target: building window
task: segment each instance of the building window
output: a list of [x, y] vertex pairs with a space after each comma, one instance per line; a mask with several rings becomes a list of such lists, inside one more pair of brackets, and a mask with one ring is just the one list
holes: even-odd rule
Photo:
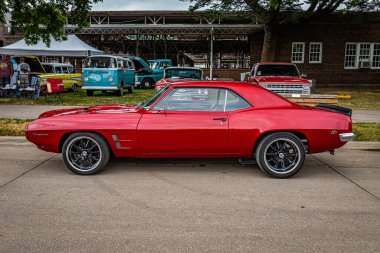
[[378, 44], [373, 44], [373, 49], [372, 66], [370, 67], [375, 68], [380, 68], [380, 43], [376, 43]]
[[318, 42], [311, 42], [309, 48], [309, 63], [321, 63], [322, 61], [322, 43]]
[[357, 44], [355, 43], [347, 43], [346, 45], [345, 54], [345, 58], [344, 67], [348, 69], [352, 69], [356, 68], [357, 56]]
[[292, 45], [292, 53], [291, 62], [296, 63], [304, 63], [304, 53], [305, 43], [303, 42], [293, 42]]
[[349, 42], [351, 43], [346, 43], [345, 54], [344, 69], [350, 69], [367, 68], [376, 69], [380, 68], [380, 43], [355, 43]]

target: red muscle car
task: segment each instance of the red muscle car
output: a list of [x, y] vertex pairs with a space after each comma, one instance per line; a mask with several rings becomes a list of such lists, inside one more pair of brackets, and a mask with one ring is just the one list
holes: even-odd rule
[[253, 67], [249, 77], [245, 81], [251, 82], [259, 85], [278, 94], [295, 94], [310, 95], [311, 91], [312, 84], [309, 80], [303, 79], [298, 70], [295, 64], [290, 63], [272, 62], [264, 62], [260, 63], [256, 63]]
[[224, 157], [254, 158], [260, 168], [271, 176], [284, 178], [294, 175], [302, 168], [306, 154], [333, 150], [339, 148], [355, 137], [352, 132], [351, 109], [335, 106], [306, 107], [295, 104], [259, 86], [242, 82], [202, 81], [190, 81], [168, 85], [149, 99], [137, 105], [102, 105], [45, 112], [36, 120], [28, 124], [25, 130], [27, 139], [43, 150], [51, 152], [62, 153], [64, 161], [73, 172], [84, 175], [98, 173], [107, 163], [111, 154], [116, 157], [169, 158]]

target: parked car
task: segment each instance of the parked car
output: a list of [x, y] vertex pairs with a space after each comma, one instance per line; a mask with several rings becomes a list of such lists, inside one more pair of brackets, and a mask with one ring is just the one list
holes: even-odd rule
[[251, 82], [259, 85], [278, 94], [295, 94], [310, 95], [311, 91], [312, 83], [308, 80], [302, 78], [296, 65], [291, 63], [269, 62], [265, 62], [261, 63], [257, 63], [252, 67], [251, 75], [247, 77], [245, 81]]
[[135, 82], [135, 67], [131, 59], [118, 56], [104, 55], [99, 56], [91, 56], [86, 58], [84, 62], [84, 67], [82, 71], [83, 79], [84, 86], [81, 88], [86, 90], [88, 96], [92, 96], [95, 91], [103, 91], [101, 92], [113, 91], [117, 92], [118, 95], [123, 96], [124, 89], [128, 89], [129, 92], [132, 93], [134, 88]]
[[153, 60], [150, 61], [150, 65], [142, 59], [138, 57], [134, 56], [132, 56], [128, 57], [132, 60], [135, 66], [136, 70], [136, 74], [137, 76], [135, 85], [136, 87], [149, 88], [153, 88], [157, 81], [163, 78], [164, 72], [164, 65], [168, 67], [172, 66], [172, 61], [167, 59]]
[[[61, 72], [50, 72], [49, 66], [59, 63], [48, 63], [49, 65], [44, 65], [42, 65], [46, 63], [41, 63], [38, 57], [29, 55], [24, 55], [22, 56], [14, 56], [13, 59], [18, 63], [20, 63], [20, 58], [24, 58], [26, 63], [30, 66], [31, 70], [31, 74], [37, 75], [41, 77], [41, 85], [45, 85], [47, 83], [47, 79], [61, 79], [64, 85], [65, 90], [75, 91], [77, 87], [82, 86], [81, 78], [81, 74], [72, 72], [65, 73]], [[58, 64], [61, 65], [69, 65], [67, 64]], [[47, 70], [46, 71], [45, 67], [46, 66]]]
[[43, 62], [42, 65], [46, 72], [47, 73], [43, 75], [39, 75], [42, 77], [42, 83], [45, 83], [48, 78], [59, 78], [63, 77], [62, 79], [64, 86], [66, 90], [75, 91], [77, 90], [77, 88], [82, 86], [82, 82], [81, 80], [82, 74], [78, 73], [75, 73], [73, 65], [64, 63], [51, 63]]
[[164, 73], [164, 77], [156, 83], [155, 88], [156, 92], [160, 90], [170, 83], [187, 81], [196, 80], [203, 80], [203, 70], [199, 68], [187, 67], [169, 67], [165, 69]]
[[149, 67], [153, 70], [159, 70], [159, 69], [163, 70], [167, 68], [172, 66], [172, 61], [169, 59], [155, 59], [153, 60], [148, 60]]
[[108, 162], [111, 154], [116, 157], [167, 158], [224, 157], [255, 158], [258, 165], [263, 171], [274, 177], [284, 178], [294, 175], [302, 168], [306, 154], [333, 150], [341, 147], [356, 136], [352, 133], [351, 109], [335, 106], [306, 107], [295, 104], [259, 86], [240, 82], [190, 81], [168, 85], [145, 101], [137, 105], [100, 105], [83, 108], [64, 109], [45, 112], [36, 120], [28, 124], [25, 130], [27, 139], [43, 150], [62, 154], [65, 163], [73, 172], [84, 175], [98, 173]]

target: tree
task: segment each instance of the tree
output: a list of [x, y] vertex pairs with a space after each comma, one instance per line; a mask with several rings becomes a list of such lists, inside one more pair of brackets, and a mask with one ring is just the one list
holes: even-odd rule
[[264, 40], [261, 61], [275, 61], [276, 45], [280, 31], [284, 25], [291, 23], [305, 22], [321, 18], [333, 12], [338, 10], [343, 13], [347, 13], [347, 11], [378, 11], [380, 8], [380, 0], [307, 0], [303, 1], [297, 0], [180, 0], [187, 1], [194, 4], [190, 7], [190, 11], [202, 9], [206, 9], [223, 13], [235, 12], [236, 14], [247, 16], [253, 19], [262, 22], [264, 27]]
[[101, 2], [103, 0], [18, 0], [0, 0], [0, 14], [3, 21], [7, 12], [11, 13], [11, 33], [21, 32], [25, 38], [26, 43], [31, 44], [36, 44], [41, 39], [48, 45], [50, 45], [51, 37], [59, 41], [66, 39], [64, 29], [68, 15], [70, 19], [70, 23], [78, 25], [78, 29], [88, 26], [88, 11], [90, 11], [93, 3]]

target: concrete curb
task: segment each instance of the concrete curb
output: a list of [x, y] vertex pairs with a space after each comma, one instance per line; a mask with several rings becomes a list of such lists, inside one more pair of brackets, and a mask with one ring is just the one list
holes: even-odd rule
[[[361, 141], [363, 142], [355, 141], [351, 141], [353, 142], [348, 142], [344, 147], [343, 145], [342, 149], [361, 150], [380, 150], [380, 142], [373, 142]], [[34, 145], [26, 140], [25, 136], [0, 136], [0, 144], [1, 146], [8, 145], [14, 145], [12, 146], [19, 145]]]

